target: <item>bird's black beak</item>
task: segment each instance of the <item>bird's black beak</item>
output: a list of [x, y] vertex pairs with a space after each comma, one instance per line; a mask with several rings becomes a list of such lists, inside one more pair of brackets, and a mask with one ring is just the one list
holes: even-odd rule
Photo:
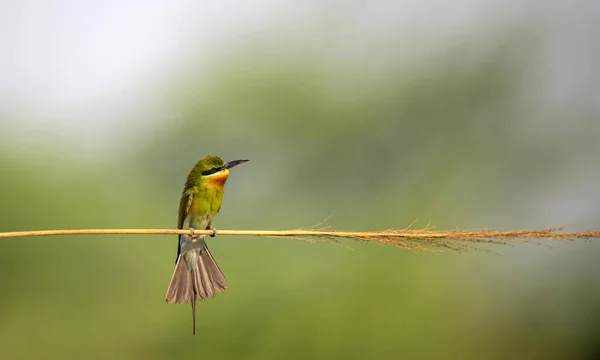
[[240, 164], [250, 161], [248, 160], [233, 160], [235, 161], [230, 161], [223, 165], [222, 169], [229, 169]]

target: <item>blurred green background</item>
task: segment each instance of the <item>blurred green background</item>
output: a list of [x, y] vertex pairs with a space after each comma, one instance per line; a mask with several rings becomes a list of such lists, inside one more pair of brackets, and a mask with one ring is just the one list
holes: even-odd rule
[[[285, 229], [311, 226], [332, 215], [326, 224], [336, 229], [369, 230], [406, 227], [416, 219], [414, 227], [513, 229], [547, 227], [578, 223], [581, 229], [600, 227], [598, 85], [599, 54], [591, 45], [600, 24], [597, 5], [584, 1], [527, 2], [435, 1], [279, 2], [275, 1], [229, 2], [70, 2], [54, 0], [46, 3], [8, 2], [0, 4], [0, 47], [0, 231], [75, 228], [174, 228], [182, 183], [196, 160], [210, 153], [227, 159], [248, 158], [251, 162], [232, 171], [222, 210], [214, 225], [221, 229]], [[211, 250], [229, 280], [230, 290], [198, 306], [198, 336], [192, 337], [190, 306], [165, 305], [164, 294], [173, 269], [177, 241], [175, 236], [90, 236], [3, 239], [0, 243], [0, 350], [3, 358], [126, 359], [200, 358], [289, 359], [385, 358], [432, 359], [590, 359], [600, 355], [600, 280], [597, 262], [600, 250], [599, 240], [490, 248], [500, 253], [435, 254], [350, 242], [353, 252], [336, 246], [279, 239], [219, 236], [209, 241]]]

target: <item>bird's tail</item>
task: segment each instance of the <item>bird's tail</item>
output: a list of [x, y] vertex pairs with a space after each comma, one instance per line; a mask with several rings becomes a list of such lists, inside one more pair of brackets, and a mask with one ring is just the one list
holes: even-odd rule
[[216, 291], [223, 292], [227, 289], [228, 285], [224, 275], [216, 263], [203, 239], [201, 239], [200, 252], [199, 257], [196, 249], [189, 251], [179, 256], [175, 269], [167, 290], [166, 297], [166, 302], [178, 304], [191, 302], [193, 315], [193, 333], [195, 333], [195, 306], [197, 297], [203, 300], [209, 297], [214, 297]]
[[188, 269], [184, 259], [179, 255], [176, 266], [167, 290], [166, 297], [167, 303], [176, 303], [174, 304], [188, 303], [193, 297], [193, 290], [191, 274]]
[[226, 279], [224, 275], [215, 261], [208, 248], [206, 243], [203, 238], [202, 241], [200, 256], [197, 257], [197, 262], [196, 271], [192, 271], [192, 275], [194, 291], [201, 300], [205, 299], [209, 297], [214, 297], [215, 291], [224, 292], [228, 286]]

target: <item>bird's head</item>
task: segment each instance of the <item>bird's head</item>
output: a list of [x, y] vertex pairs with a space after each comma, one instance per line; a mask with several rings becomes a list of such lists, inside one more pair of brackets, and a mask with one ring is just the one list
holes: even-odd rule
[[225, 163], [220, 157], [209, 155], [199, 160], [194, 169], [203, 181], [207, 181], [213, 184], [223, 186], [225, 183], [229, 174], [229, 169], [237, 165], [247, 162], [248, 160], [236, 160]]

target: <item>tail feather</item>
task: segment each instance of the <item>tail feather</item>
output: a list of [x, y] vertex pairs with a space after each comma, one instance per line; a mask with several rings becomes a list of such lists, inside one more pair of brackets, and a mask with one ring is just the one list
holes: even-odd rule
[[209, 271], [202, 256], [199, 256], [197, 262], [198, 266], [197, 267], [198, 271], [193, 272], [194, 282], [194, 287], [200, 299], [204, 299], [210, 297], [214, 297], [215, 293], [214, 290], [214, 286], [210, 278]]
[[196, 270], [192, 272], [192, 280], [194, 283], [194, 290], [201, 300], [205, 299], [209, 297], [214, 297], [215, 293], [215, 289], [220, 292], [224, 292], [227, 287], [227, 282], [225, 277], [212, 256], [205, 242], [203, 242], [201, 249], [201, 254], [196, 258], [197, 263]]
[[192, 319], [193, 331], [193, 335], [195, 335], [196, 323], [196, 299], [195, 296], [191, 303], [192, 305]]
[[206, 267], [212, 283], [215, 289], [220, 292], [224, 292], [228, 288], [228, 284], [226, 279], [224, 275], [219, 267], [205, 244], [201, 256]]
[[168, 287], [166, 295], [166, 302], [178, 304], [185, 303], [189, 303], [194, 297], [194, 290], [192, 284], [191, 274], [188, 270], [186, 262], [179, 256], [175, 269]]
[[[196, 253], [186, 252], [178, 256], [175, 269], [167, 290], [166, 297], [166, 302], [178, 304], [185, 303], [192, 303], [193, 322], [193, 332], [195, 335], [195, 305], [197, 296], [201, 300], [215, 296], [215, 289], [220, 292], [224, 292], [228, 286], [225, 276], [219, 268], [207, 247], [206, 243], [202, 240], [199, 257]], [[188, 261], [197, 263], [194, 266], [188, 266]]]

